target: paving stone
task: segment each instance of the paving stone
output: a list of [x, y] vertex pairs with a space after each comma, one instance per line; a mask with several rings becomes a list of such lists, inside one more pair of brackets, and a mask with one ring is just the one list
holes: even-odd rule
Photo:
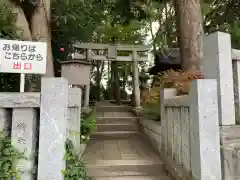
[[[90, 141], [82, 158], [86, 164], [88, 174], [93, 176], [95, 180], [113, 180], [111, 179], [120, 180], [138, 180], [169, 180], [166, 175], [165, 168], [162, 161], [152, 147], [147, 144], [142, 137], [140, 131], [119, 131], [116, 124], [123, 121], [125, 125], [133, 126], [133, 124], [137, 125], [137, 119], [129, 112], [125, 112], [118, 110], [120, 111], [114, 112], [108, 111], [103, 113], [105, 117], [98, 118], [97, 123], [104, 124], [114, 124], [110, 132], [108, 127], [108, 129], [103, 129], [99, 132], [94, 133]], [[112, 108], [116, 110], [118, 108]]]

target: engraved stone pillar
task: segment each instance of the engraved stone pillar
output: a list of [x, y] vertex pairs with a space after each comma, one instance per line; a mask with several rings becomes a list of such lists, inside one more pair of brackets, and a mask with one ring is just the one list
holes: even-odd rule
[[65, 169], [65, 160], [63, 160], [65, 153], [66, 132], [67, 128], [67, 119], [68, 97], [68, 81], [64, 78], [43, 78], [41, 88], [41, 98], [40, 115], [39, 144], [38, 167], [38, 180], [64, 180], [64, 175], [60, 172]]
[[35, 158], [37, 138], [37, 114], [35, 109], [33, 108], [15, 108], [13, 109], [12, 120], [12, 128], [11, 141], [13, 146], [17, 148], [20, 152], [24, 152], [24, 155], [27, 159], [28, 160], [22, 159], [18, 162], [17, 167], [18, 168], [20, 172], [21, 180], [30, 180], [34, 179], [35, 174], [32, 173], [35, 165]]

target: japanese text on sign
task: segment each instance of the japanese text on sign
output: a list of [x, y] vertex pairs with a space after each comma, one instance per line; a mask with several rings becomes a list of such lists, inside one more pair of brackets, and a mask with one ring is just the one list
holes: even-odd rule
[[17, 132], [18, 139], [17, 140], [18, 144], [26, 144], [26, 141], [24, 137], [23, 136], [25, 135], [23, 135], [25, 132], [27, 127], [25, 123], [19, 123], [17, 126], [17, 130], [18, 134]]
[[46, 64], [47, 48], [47, 44], [43, 42], [38, 42], [20, 41], [4, 40], [0, 40], [0, 51], [1, 57], [0, 62], [1, 66], [0, 70], [1, 72], [18, 73], [29, 73], [40, 74], [44, 74], [46, 70]]

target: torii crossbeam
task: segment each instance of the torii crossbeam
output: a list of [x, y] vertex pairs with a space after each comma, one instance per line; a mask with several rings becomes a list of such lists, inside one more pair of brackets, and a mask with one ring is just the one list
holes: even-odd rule
[[[74, 59], [83, 59], [88, 60], [113, 61], [127, 61], [132, 63], [133, 71], [133, 91], [135, 103], [136, 108], [140, 108], [140, 98], [139, 79], [138, 65], [137, 62], [140, 61], [147, 61], [148, 59], [148, 54], [143, 55], [145, 56], [140, 55], [144, 52], [148, 52], [151, 48], [151, 46], [139, 45], [130, 45], [110, 44], [103, 44], [83, 43], [76, 43], [75, 45], [74, 43], [74, 48], [83, 50], [83, 53], [75, 53], [72, 55]], [[128, 52], [132, 53], [128, 56], [119, 56], [119, 51]], [[104, 51], [108, 52], [101, 55], [97, 55], [93, 53], [94, 50]]]
[[[76, 43], [78, 44], [74, 44], [74, 48], [83, 50], [83, 53], [74, 53], [74, 58], [79, 59], [97, 60], [104, 61], [133, 61], [133, 59], [132, 55], [126, 56], [121, 56], [117, 55], [119, 51], [137, 52], [148, 52], [151, 48], [151, 46], [139, 45], [127, 45], [115, 44], [117, 45], [111, 44], [103, 44], [85, 43]], [[103, 50], [107, 51], [107, 54], [105, 55], [97, 55], [92, 52], [94, 50]], [[137, 61], [146, 61], [148, 60], [148, 56], [146, 55], [140, 56], [142, 55], [138, 55]]]

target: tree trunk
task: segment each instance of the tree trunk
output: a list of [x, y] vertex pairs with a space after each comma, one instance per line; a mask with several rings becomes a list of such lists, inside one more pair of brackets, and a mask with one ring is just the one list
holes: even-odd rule
[[51, 22], [51, 0], [43, 0], [44, 5], [46, 12], [47, 19], [49, 26]]
[[97, 61], [97, 68], [96, 79], [97, 89], [97, 93], [96, 98], [97, 96], [97, 101], [100, 101], [101, 97], [100, 80], [101, 82], [100, 73], [100, 63], [101, 62]]
[[114, 100], [115, 96], [114, 98], [114, 70], [115, 70], [114, 66], [114, 62], [112, 61], [111, 60], [111, 64], [110, 67], [111, 65], [110, 71], [111, 69], [110, 83], [110, 100]]
[[[21, 29], [22, 30], [18, 32], [19, 37], [21, 37], [21, 40], [30, 41], [32, 41], [32, 37], [28, 22], [24, 12], [22, 8], [12, 1], [8, 1], [7, 4], [8, 2], [9, 7], [11, 7], [13, 11], [17, 16], [16, 19], [15, 24], [17, 28]], [[26, 74], [25, 85], [25, 90], [26, 92], [30, 92], [37, 91], [38, 87], [38, 85], [36, 81], [35, 75], [31, 74]]]
[[186, 71], [191, 71], [200, 70], [200, 62], [202, 58], [202, 45], [203, 37], [202, 16], [200, 4], [200, 0], [175, 0], [175, 8], [177, 17], [179, 34], [180, 40], [180, 47], [181, 59], [182, 69]]
[[36, 41], [48, 42], [47, 43], [47, 65], [46, 72], [45, 76], [50, 77], [54, 77], [53, 60], [52, 54], [51, 39], [51, 33], [50, 28], [48, 22], [48, 15], [47, 11], [43, 2], [41, 0], [41, 4], [35, 8], [31, 18], [31, 25], [32, 39]]
[[27, 20], [23, 10], [22, 8], [18, 6], [13, 3], [9, 4], [11, 7], [14, 13], [17, 15], [15, 24], [17, 28], [21, 29], [22, 30], [18, 32], [19, 37], [21, 37], [21, 40], [32, 41], [31, 30], [30, 32], [29, 24]]

